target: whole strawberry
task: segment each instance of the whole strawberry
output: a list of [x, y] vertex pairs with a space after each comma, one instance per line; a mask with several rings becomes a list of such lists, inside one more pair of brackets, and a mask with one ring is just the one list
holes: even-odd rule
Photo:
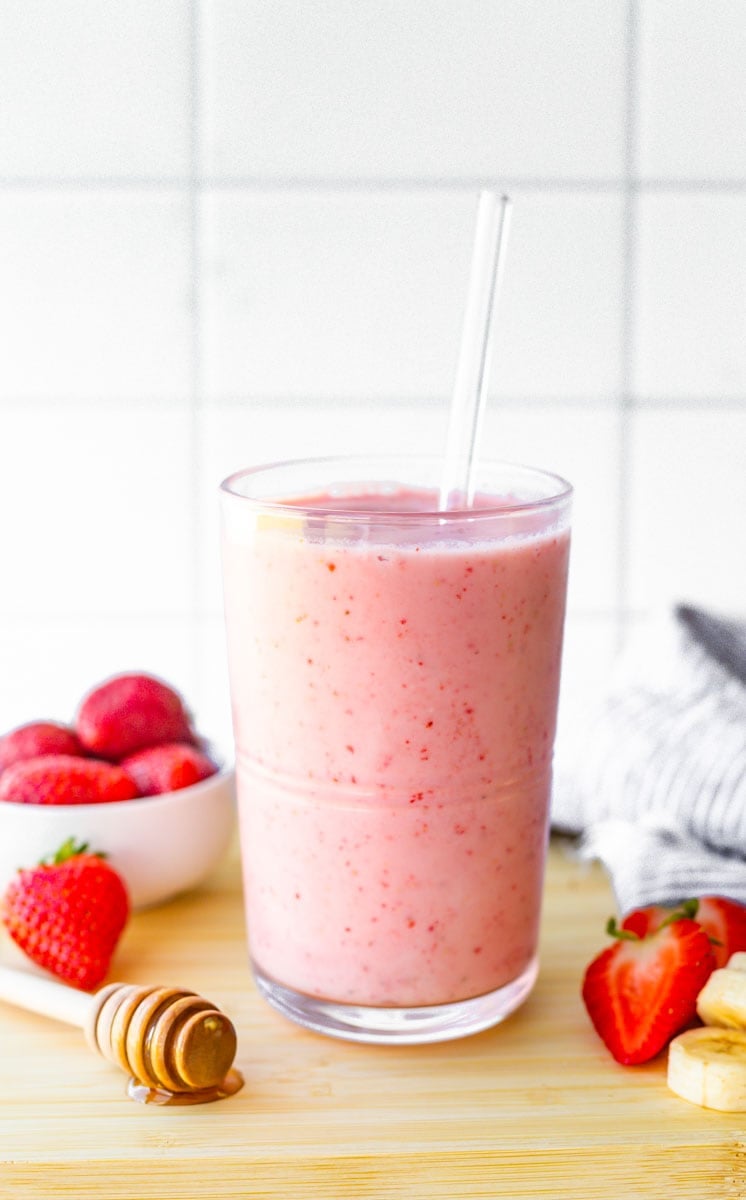
[[118, 761], [141, 749], [166, 742], [195, 742], [189, 715], [179, 694], [163, 681], [146, 674], [122, 674], [109, 679], [92, 690], [81, 703], [75, 722], [75, 729], [84, 747], [92, 754], [101, 758]]
[[17, 762], [44, 755], [63, 754], [77, 756], [84, 756], [86, 752], [72, 729], [57, 722], [45, 721], [35, 721], [21, 725], [0, 737], [0, 772]]
[[143, 750], [122, 760], [121, 766], [135, 782], [141, 795], [145, 796], [174, 791], [194, 784], [216, 773], [217, 767], [207, 756], [190, 744], [182, 743], [167, 743]]
[[134, 780], [120, 767], [107, 762], [64, 755], [50, 755], [15, 763], [0, 775], [0, 801], [42, 805], [70, 805], [114, 802], [135, 798], [140, 794]]
[[642, 937], [630, 930], [619, 929], [612, 918], [606, 931], [618, 940], [592, 960], [586, 971], [582, 987], [582, 997], [594, 1027], [616, 1060], [626, 1065], [643, 1063], [657, 1055], [672, 1038], [695, 1019], [697, 997], [716, 965], [708, 934], [683, 909], [674, 913], [654, 932]]
[[99, 856], [88, 852], [86, 844], [76, 846], [74, 839], [68, 839], [52, 858], [34, 867], [20, 870], [6, 890], [3, 908], [3, 921], [11, 936], [24, 953], [37, 964], [75, 987], [89, 991], [97, 987], [106, 976], [115, 949], [129, 917], [130, 905], [126, 886], [116, 871]]

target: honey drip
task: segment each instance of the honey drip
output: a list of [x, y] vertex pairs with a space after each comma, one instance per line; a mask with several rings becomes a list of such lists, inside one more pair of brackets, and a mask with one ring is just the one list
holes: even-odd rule
[[244, 1085], [244, 1077], [233, 1067], [219, 1084], [197, 1090], [173, 1092], [163, 1088], [153, 1087], [138, 1080], [134, 1076], [129, 1079], [127, 1087], [127, 1095], [133, 1100], [139, 1103], [163, 1106], [177, 1106], [196, 1105], [214, 1102], [235, 1095]]

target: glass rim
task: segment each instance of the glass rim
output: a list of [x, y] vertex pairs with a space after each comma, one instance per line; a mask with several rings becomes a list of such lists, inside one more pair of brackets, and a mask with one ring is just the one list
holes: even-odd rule
[[[323, 510], [298, 501], [251, 496], [237, 489], [238, 482], [253, 477], [268, 475], [275, 471], [305, 466], [314, 467], [385, 462], [393, 467], [414, 463], [442, 466], [441, 456], [383, 453], [315, 456], [272, 461], [233, 471], [220, 482], [219, 489], [223, 495], [258, 508], [280, 512], [324, 514], [339, 520], [379, 520], [414, 523], [424, 520], [454, 521], [479, 520], [505, 515], [550, 509], [570, 500], [574, 491], [573, 487], [563, 476], [543, 468], [508, 460], [484, 459], [478, 463], [478, 471], [512, 471], [554, 482], [556, 488], [550, 495], [491, 506], [465, 507], [398, 511], [390, 508], [368, 508], [364, 510], [344, 505], [344, 496], [330, 498], [330, 503]], [[340, 484], [355, 482], [342, 476], [335, 481]], [[377, 482], [371, 475], [370, 483]]]

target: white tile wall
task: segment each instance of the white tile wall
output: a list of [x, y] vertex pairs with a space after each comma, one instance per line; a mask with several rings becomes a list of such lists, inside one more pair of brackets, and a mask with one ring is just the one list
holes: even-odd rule
[[0, 324], [4, 337], [0, 397], [31, 399], [127, 401], [135, 397], [172, 398], [189, 392], [189, 209], [185, 198], [177, 193], [94, 188], [74, 192], [62, 188], [40, 192], [12, 189], [0, 193], [0, 258], [3, 264], [3, 285], [0, 294]]
[[[205, 392], [213, 399], [250, 395], [302, 398], [311, 401], [343, 396], [365, 401], [395, 397], [446, 399], [452, 385], [476, 212], [475, 194], [464, 190], [261, 192], [233, 189], [206, 197], [203, 209], [204, 239]], [[503, 396], [586, 398], [594, 401], [616, 395], [620, 381], [620, 334], [618, 309], [622, 263], [623, 210], [617, 196], [590, 197], [583, 193], [539, 194], [513, 188], [515, 205], [503, 301], [496, 325], [494, 392]]]
[[636, 391], [641, 401], [667, 399], [704, 401], [743, 400], [746, 389], [746, 191], [737, 194], [667, 193], [640, 196], [638, 209], [639, 269], [637, 280], [637, 332], [634, 368]]
[[376, 398], [444, 396], [450, 384], [458, 345], [459, 300], [467, 285], [473, 208], [468, 195], [351, 192], [252, 193], [233, 191], [207, 197], [204, 206], [205, 393], [216, 401], [230, 396], [295, 397], [317, 402], [327, 397], [353, 397], [363, 403]]
[[9, 178], [57, 181], [87, 178], [186, 175], [190, 152], [191, 6], [180, 0], [129, 0], [124, 4], [101, 4], [93, 0], [35, 0], [28, 4], [7, 0], [3, 4], [0, 58], [0, 171]]
[[622, 382], [622, 324], [620, 318], [620, 298], [623, 288], [625, 211], [620, 193], [537, 190], [528, 192], [518, 187], [509, 188], [514, 201], [510, 230], [510, 245], [496, 327], [493, 391], [503, 398], [545, 397], [556, 401], [580, 398], [601, 405], [618, 400]]
[[746, 405], [735, 411], [641, 411], [635, 414], [632, 435], [632, 473], [630, 539], [630, 586], [632, 603], [639, 608], [661, 607], [683, 596], [694, 602], [741, 613], [746, 612], [744, 565], [746, 551]]
[[504, 286], [496, 323], [494, 368], [483, 452], [553, 466], [576, 484], [576, 518], [561, 723], [564, 738], [604, 678], [628, 624], [679, 598], [746, 615], [746, 86], [746, 7], [737, 0], [543, 0], [432, 0], [418, 5], [389, 0], [163, 0], [105, 7], [87, 0], [3, 5], [0, 62], [0, 538], [0, 728], [39, 714], [67, 717], [89, 682], [128, 665], [159, 671], [182, 686], [205, 727], [227, 743], [229, 726], [217, 543], [216, 488], [224, 474], [248, 462], [302, 454], [415, 446], [438, 453], [445, 435], [478, 191], [485, 183], [511, 192], [515, 205]]
[[521, 0], [430, 0], [426, 3], [402, 3], [398, 0], [320, 0], [307, 6], [292, 0], [207, 0], [203, 5], [202, 63], [204, 80], [203, 167], [208, 176], [295, 180], [427, 180], [491, 178], [497, 174], [603, 178], [620, 174], [623, 156], [624, 59], [620, 51], [624, 38], [625, 5], [619, 0], [542, 0], [541, 11]]
[[3, 411], [8, 435], [0, 440], [0, 511], [4, 514], [2, 554], [3, 565], [2, 602], [4, 614], [42, 619], [104, 616], [135, 617], [191, 614], [192, 546], [190, 522], [193, 473], [188, 412], [181, 406], [73, 404], [58, 403], [5, 405]]
[[704, 5], [696, 0], [644, 0], [639, 5], [639, 121], [638, 166], [642, 176], [667, 180], [733, 181], [741, 183], [746, 175], [746, 90], [744, 86], [744, 64], [746, 60], [746, 27], [742, 0], [715, 0]]

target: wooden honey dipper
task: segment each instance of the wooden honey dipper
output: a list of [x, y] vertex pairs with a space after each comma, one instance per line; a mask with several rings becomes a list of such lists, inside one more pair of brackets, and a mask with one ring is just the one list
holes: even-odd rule
[[244, 1082], [238, 1072], [231, 1069], [237, 1046], [236, 1032], [230, 1020], [218, 1008], [194, 993], [178, 988], [113, 983], [91, 994], [22, 971], [0, 966], [0, 998], [29, 1010], [82, 1028], [90, 1046], [131, 1075], [129, 1093], [135, 1099], [160, 1103], [202, 1103], [236, 1093]]

